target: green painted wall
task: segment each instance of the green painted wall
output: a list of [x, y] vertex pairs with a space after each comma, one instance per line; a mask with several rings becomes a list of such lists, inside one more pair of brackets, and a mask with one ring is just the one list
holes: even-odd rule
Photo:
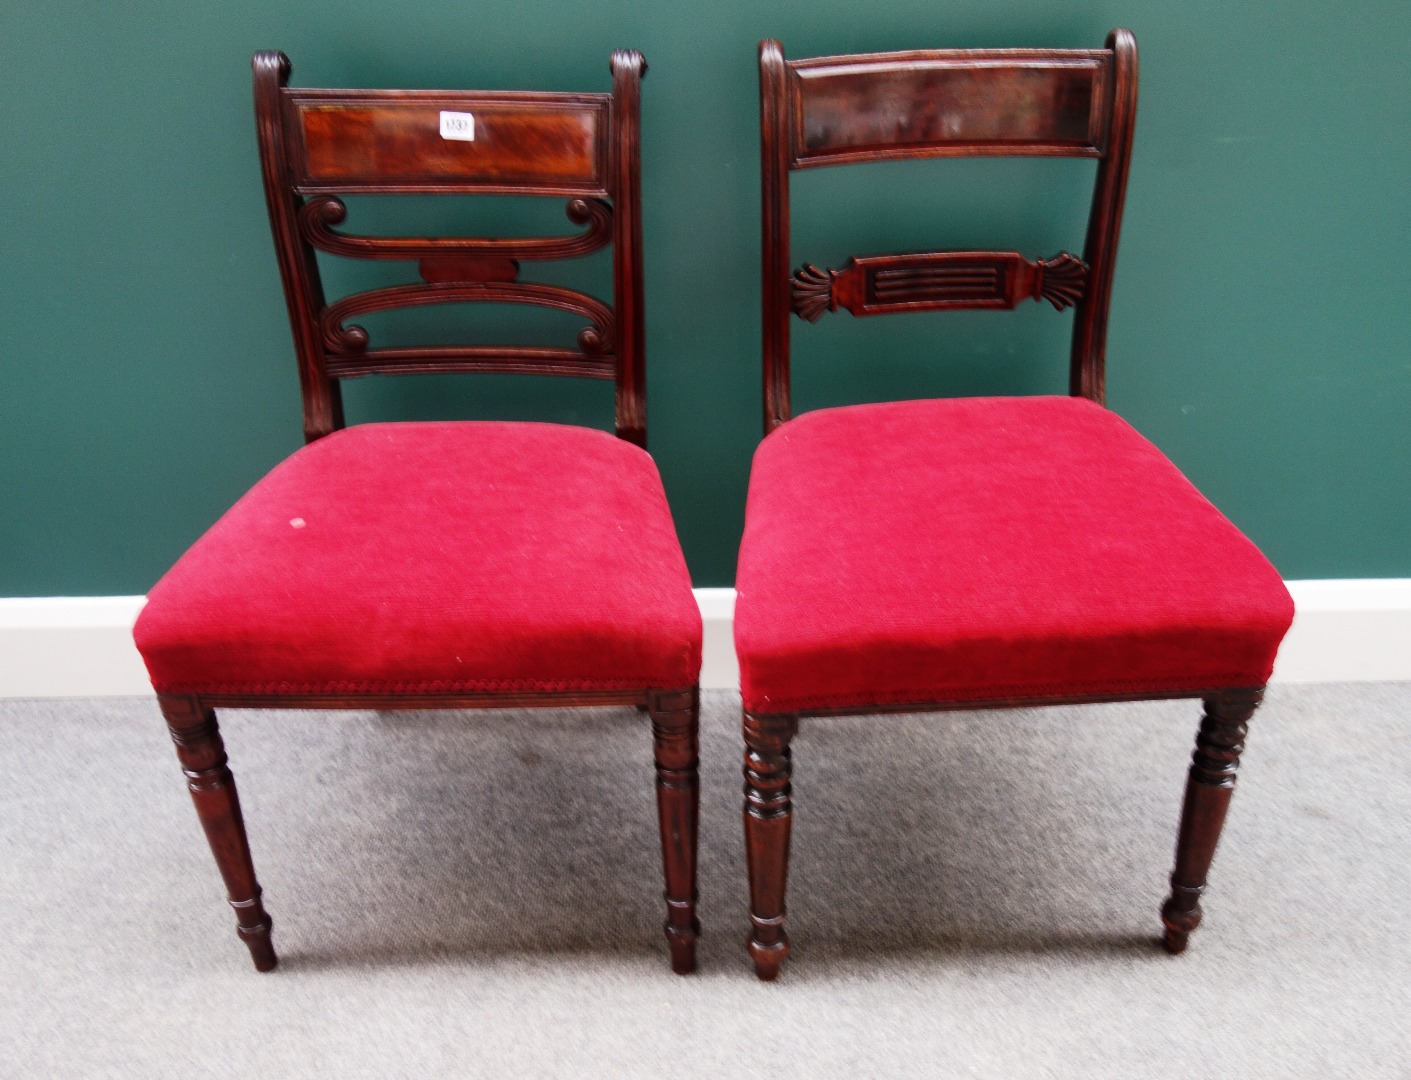
[[[0, 17], [3, 289], [0, 293], [0, 595], [139, 593], [254, 479], [301, 443], [296, 376], [258, 177], [247, 60], [261, 46], [290, 53], [297, 84], [606, 90], [609, 49], [636, 46], [648, 56], [643, 135], [651, 435], [697, 584], [730, 582], [750, 455], [758, 434], [758, 215], [756, 39], [779, 35], [792, 56], [924, 46], [1098, 46], [1111, 25], [1131, 26], [1142, 48], [1141, 107], [1110, 339], [1110, 403], [1164, 449], [1292, 577], [1411, 576], [1411, 302], [1411, 93], [1411, 26], [1402, 0], [1297, 1], [1274, 6], [1215, 0], [902, 0], [653, 4], [624, 0], [463, 0], [111, 4], [14, 1]], [[1010, 245], [1039, 256], [1081, 243], [1089, 162], [908, 163], [803, 174], [797, 187], [795, 259], [825, 262], [893, 246]], [[835, 316], [795, 334], [796, 407], [908, 396], [1062, 390], [1069, 319], [1031, 304], [1027, 311], [866, 320]], [[512, 416], [608, 425], [611, 399], [600, 384], [468, 377], [350, 383], [351, 417]]]

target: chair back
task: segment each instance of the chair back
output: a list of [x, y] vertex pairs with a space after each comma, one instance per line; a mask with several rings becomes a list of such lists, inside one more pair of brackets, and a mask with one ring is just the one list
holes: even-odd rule
[[[1117, 28], [1103, 50], [937, 50], [786, 60], [779, 41], [760, 43], [765, 433], [790, 418], [790, 315], [813, 321], [841, 306], [857, 317], [929, 310], [1012, 309], [1023, 299], [1047, 300], [1058, 310], [1075, 307], [1069, 392], [1103, 403], [1106, 326], [1136, 109], [1137, 53], [1133, 34]], [[1048, 259], [1031, 259], [1016, 251], [946, 251], [849, 258], [839, 269], [805, 265], [791, 273], [789, 182], [793, 170], [890, 159], [979, 156], [1049, 156], [1097, 158], [1099, 162], [1083, 257], [1064, 251]]]
[[[298, 356], [306, 438], [311, 441], [343, 425], [339, 379], [375, 374], [486, 371], [612, 379], [616, 382], [616, 434], [645, 447], [645, 393], [639, 143], [640, 81], [647, 67], [640, 53], [619, 50], [611, 56], [611, 94], [400, 90], [305, 89], [288, 87], [291, 63], [281, 52], [258, 52], [253, 59], [255, 108], [266, 197]], [[338, 228], [346, 219], [345, 195], [439, 195], [504, 194], [566, 198], [568, 218], [581, 229], [571, 235], [525, 238], [363, 236]], [[464, 302], [533, 305], [579, 314], [587, 320], [573, 347], [462, 345], [377, 348], [353, 318], [374, 312]], [[415, 261], [421, 281], [325, 300], [317, 251], [355, 259]], [[577, 290], [519, 280], [520, 262], [577, 258], [611, 245], [613, 253], [612, 305]]]

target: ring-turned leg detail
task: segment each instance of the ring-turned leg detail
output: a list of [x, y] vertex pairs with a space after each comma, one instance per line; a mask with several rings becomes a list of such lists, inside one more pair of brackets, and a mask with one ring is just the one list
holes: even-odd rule
[[685, 691], [655, 694], [649, 710], [652, 718], [657, 796], [664, 870], [667, 919], [664, 929], [670, 949], [673, 970], [680, 975], [692, 972], [696, 965], [696, 942], [701, 928], [696, 916], [699, 795], [698, 762], [698, 731], [699, 697], [698, 687]]
[[1165, 926], [1164, 947], [1173, 955], [1185, 951], [1190, 933], [1199, 925], [1202, 915], [1200, 900], [1236, 781], [1237, 770], [1249, 720], [1262, 699], [1263, 689], [1228, 691], [1205, 699], [1205, 711], [1196, 741], [1183, 808], [1174, 871], [1171, 878], [1172, 893], [1163, 906], [1161, 915]]
[[785, 928], [785, 899], [792, 818], [790, 741], [798, 728], [797, 714], [761, 715], [744, 712], [743, 730], [746, 747], [744, 761], [744, 826], [750, 890], [752, 932], [747, 946], [759, 979], [774, 980], [790, 948]]
[[228, 900], [237, 918], [237, 932], [249, 949], [257, 971], [270, 971], [278, 964], [271, 938], [272, 921], [264, 909], [252, 862], [234, 779], [229, 769], [214, 711], [200, 706], [195, 698], [159, 695], [159, 702], [182, 766], [195, 807], [227, 889]]

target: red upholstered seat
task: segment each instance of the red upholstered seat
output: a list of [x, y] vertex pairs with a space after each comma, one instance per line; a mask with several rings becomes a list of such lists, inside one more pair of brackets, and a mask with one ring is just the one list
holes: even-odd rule
[[537, 691], [692, 686], [700, 669], [701, 621], [657, 471], [646, 451], [601, 431], [537, 423], [373, 423], [336, 431], [298, 451], [267, 475], [199, 540], [152, 590], [134, 635], [159, 693], [352, 693]]
[[735, 630], [746, 710], [771, 713], [871, 705], [1260, 687], [1267, 681], [1279, 642], [1292, 621], [1293, 604], [1274, 567], [1158, 450], [1117, 415], [1084, 398], [1024, 397], [913, 401], [832, 409], [802, 415], [770, 433], [755, 453], [738, 572]]

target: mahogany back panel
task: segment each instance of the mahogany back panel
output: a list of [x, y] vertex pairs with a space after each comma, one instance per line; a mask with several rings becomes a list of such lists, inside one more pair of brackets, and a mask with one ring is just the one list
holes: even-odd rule
[[[371, 191], [482, 191], [500, 188], [517, 193], [607, 195], [609, 97], [529, 94], [288, 90], [285, 97], [292, 121], [289, 167], [296, 187], [302, 194]], [[449, 112], [460, 137], [448, 138], [441, 133], [441, 113]]]
[[880, 155], [913, 157], [1000, 154], [1101, 156], [1106, 132], [1107, 97], [1105, 91], [1113, 60], [1108, 52], [1074, 52], [1060, 57], [1044, 51], [969, 51], [960, 62], [954, 53], [917, 52], [809, 59], [791, 63], [793, 110], [799, 119], [793, 129], [793, 163], [795, 168], [872, 159]]
[[[259, 52], [253, 58], [255, 107], [266, 196], [299, 361], [306, 439], [312, 441], [343, 425], [339, 379], [366, 375], [462, 371], [491, 371], [613, 379], [616, 384], [616, 428], [618, 435], [645, 447], [645, 371], [640, 212], [640, 81], [647, 67], [640, 53], [620, 51], [611, 56], [611, 94], [289, 88], [290, 62], [281, 52]], [[567, 218], [578, 230], [557, 236], [521, 238], [369, 236], [339, 228], [349, 213], [341, 195], [506, 194], [565, 198]], [[418, 347], [375, 347], [356, 316], [396, 309], [475, 302], [540, 306], [574, 313], [587, 320], [573, 347], [459, 345]], [[326, 300], [317, 264], [317, 251], [348, 258], [415, 262], [421, 281]], [[576, 258], [610, 246], [613, 253], [613, 303], [574, 290], [520, 280], [520, 262]]]
[[[763, 252], [764, 423], [766, 433], [790, 418], [790, 317], [795, 314], [812, 322], [841, 306], [857, 317], [924, 310], [1011, 309], [1027, 298], [1076, 309], [1070, 372], [1070, 393], [1104, 402], [1106, 325], [1135, 116], [1138, 54], [1130, 31], [1111, 32], [1104, 50], [939, 50], [787, 60], [777, 40], [760, 43]], [[1023, 155], [1097, 158], [1099, 163], [1083, 257], [1062, 252], [1049, 259], [1030, 259], [1017, 252], [925, 252], [850, 258], [841, 268], [827, 269], [807, 264], [791, 272], [789, 182], [793, 170], [888, 159]]]

